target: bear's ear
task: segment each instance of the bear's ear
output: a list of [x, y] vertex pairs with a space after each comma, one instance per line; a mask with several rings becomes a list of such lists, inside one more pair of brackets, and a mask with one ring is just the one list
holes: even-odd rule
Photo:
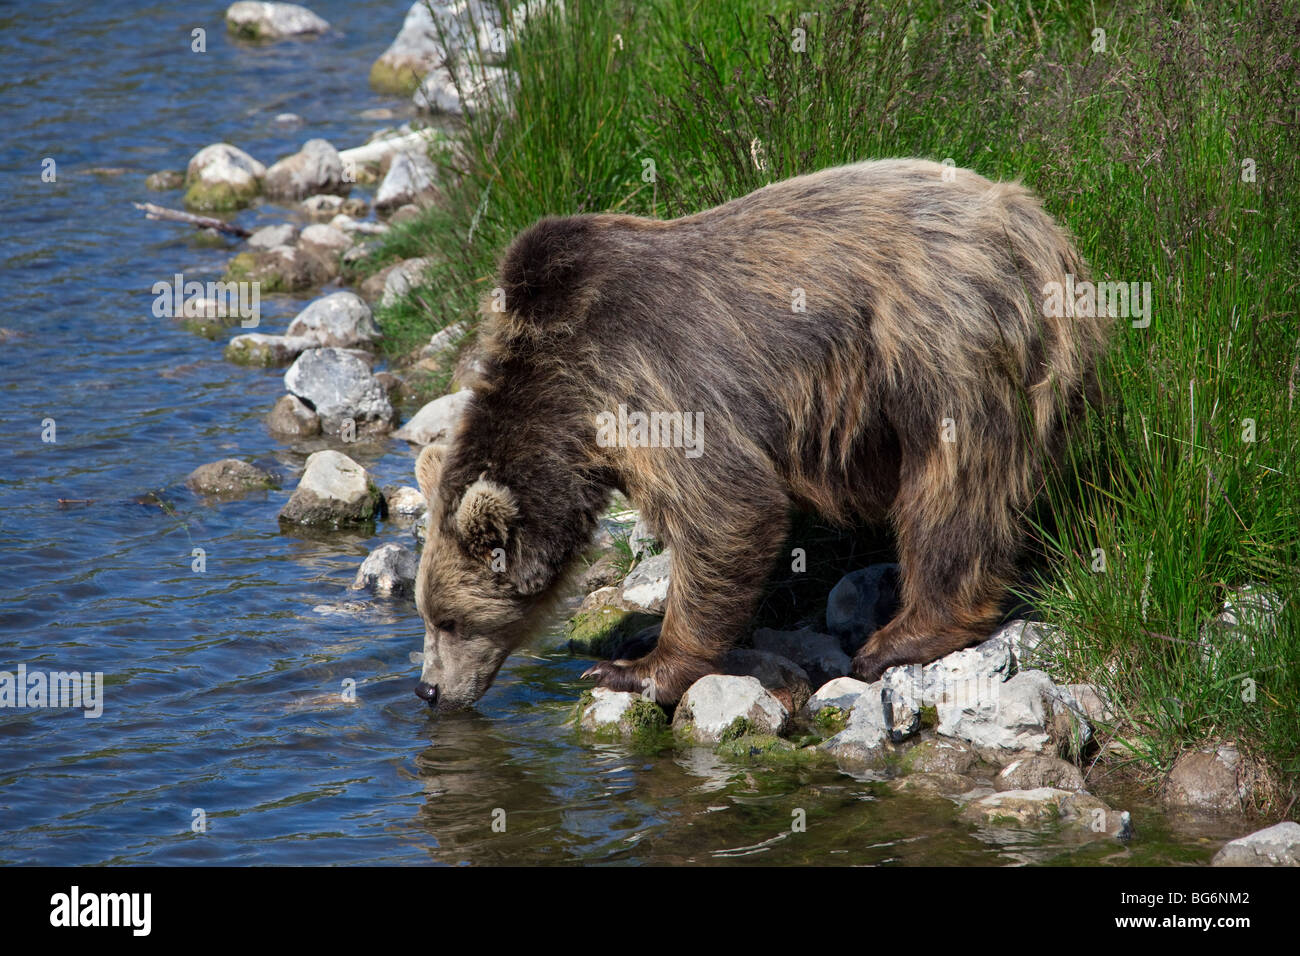
[[505, 310], [525, 322], [546, 325], [564, 320], [582, 298], [581, 292], [590, 268], [592, 225], [586, 216], [544, 218], [517, 236], [506, 253], [501, 272]]
[[497, 548], [503, 548], [507, 541], [510, 529], [518, 516], [518, 510], [515, 497], [511, 489], [480, 477], [466, 489], [457, 512], [456, 521], [461, 536], [470, 552], [477, 555], [485, 555]]
[[441, 443], [426, 445], [418, 455], [415, 465], [415, 473], [419, 489], [431, 511], [448, 446]]

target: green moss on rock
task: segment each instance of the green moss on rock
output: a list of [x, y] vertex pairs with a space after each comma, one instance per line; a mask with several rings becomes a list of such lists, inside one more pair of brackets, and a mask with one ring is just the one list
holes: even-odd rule
[[600, 657], [610, 657], [618, 646], [646, 627], [658, 623], [661, 619], [653, 615], [630, 611], [608, 605], [576, 614], [566, 625], [566, 634], [569, 640], [569, 647], [572, 652]]
[[627, 711], [624, 718], [634, 732], [662, 731], [668, 727], [667, 713], [657, 704], [645, 698], [638, 700], [631, 705]]
[[814, 727], [824, 736], [828, 737], [838, 733], [847, 725], [849, 715], [841, 708], [831, 705], [822, 708], [818, 711], [813, 721]]
[[369, 76], [370, 87], [377, 92], [397, 94], [407, 96], [414, 93], [419, 83], [420, 75], [411, 65], [405, 63], [394, 65], [381, 57], [372, 66]]
[[827, 756], [813, 747], [801, 747], [780, 737], [768, 734], [750, 732], [719, 743], [715, 749], [719, 755], [748, 763], [772, 766], [806, 766], [826, 762]]
[[229, 263], [224, 278], [225, 282], [258, 282], [261, 294], [300, 291], [324, 284], [337, 275], [337, 267], [332, 268], [326, 258], [307, 248], [299, 248], [238, 253]]
[[232, 211], [246, 206], [260, 193], [256, 180], [242, 186], [224, 182], [210, 183], [199, 178], [194, 180], [189, 186], [184, 196], [183, 203], [188, 209], [204, 212]]
[[745, 736], [757, 733], [756, 729], [750, 720], [742, 716], [738, 716], [724, 729], [719, 737], [719, 744], [723, 744], [737, 740]]

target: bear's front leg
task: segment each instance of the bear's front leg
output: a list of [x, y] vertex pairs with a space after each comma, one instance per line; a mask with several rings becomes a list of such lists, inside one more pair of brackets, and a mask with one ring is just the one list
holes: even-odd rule
[[748, 624], [789, 529], [789, 502], [782, 493], [732, 488], [727, 499], [720, 496], [701, 503], [708, 514], [694, 516], [678, 513], [663, 519], [664, 536], [672, 555], [666, 610], [658, 644], [652, 652], [637, 660], [603, 661], [583, 673], [608, 689], [638, 693], [665, 706], [674, 706], [688, 687], [702, 676], [715, 672], [723, 657]]
[[[713, 658], [706, 660], [694, 659], [662, 650], [662, 643], [646, 656], [634, 661], [627, 660], [601, 661], [583, 673], [583, 679], [595, 679], [598, 685], [613, 690], [635, 693], [655, 702], [668, 706], [675, 704], [688, 687], [702, 676], [713, 672], [726, 648], [721, 648]], [[665, 625], [660, 641], [669, 632]]]

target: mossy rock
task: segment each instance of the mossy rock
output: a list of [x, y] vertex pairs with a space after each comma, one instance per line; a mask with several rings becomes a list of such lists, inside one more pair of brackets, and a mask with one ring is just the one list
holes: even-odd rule
[[332, 267], [325, 257], [300, 247], [294, 247], [288, 255], [276, 250], [239, 252], [229, 263], [223, 280], [227, 282], [259, 282], [260, 293], [296, 292], [322, 285], [337, 276], [337, 267]]
[[356, 501], [346, 503], [333, 499], [322, 499], [313, 492], [305, 490], [300, 486], [293, 494], [278, 514], [278, 519], [282, 527], [295, 525], [331, 528], [341, 528], [351, 526], [373, 527], [375, 520], [386, 516], [386, 503], [381, 491], [372, 481], [368, 481], [365, 495]]
[[830, 737], [842, 731], [848, 722], [849, 714], [841, 708], [832, 705], [821, 708], [814, 717], [813, 724], [817, 731], [825, 737]]
[[228, 341], [223, 351], [223, 357], [231, 363], [249, 367], [264, 368], [281, 367], [288, 364], [274, 349], [246, 336], [236, 336]]
[[928, 737], [899, 752], [898, 767], [901, 773], [949, 773], [967, 775], [983, 765], [976, 750], [964, 741], [937, 737]]
[[394, 65], [381, 57], [372, 66], [369, 76], [369, 84], [372, 90], [382, 93], [388, 93], [408, 96], [414, 93], [419, 84], [421, 74], [409, 64]]
[[238, 322], [238, 318], [190, 316], [179, 320], [178, 324], [187, 330], [208, 339], [213, 340], [217, 339], [233, 325]]
[[732, 742], [746, 736], [754, 735], [757, 731], [750, 720], [742, 716], [738, 716], [724, 729], [719, 737], [719, 744]]
[[619, 646], [645, 628], [661, 622], [661, 618], [654, 615], [628, 611], [617, 607], [608, 605], [576, 614], [566, 625], [566, 634], [569, 640], [569, 648], [574, 653], [610, 658]]
[[379, 183], [382, 178], [380, 170], [377, 164], [359, 164], [353, 169], [356, 185], [374, 185]]
[[237, 23], [227, 20], [226, 25], [229, 34], [238, 39], [254, 42], [271, 38], [265, 35], [256, 22]]
[[209, 183], [199, 178], [191, 183], [184, 196], [183, 202], [187, 209], [202, 212], [212, 212], [231, 211], [246, 207], [260, 194], [258, 185], [255, 180], [243, 186], [224, 182]]
[[748, 763], [772, 766], [809, 766], [829, 761], [827, 756], [814, 747], [801, 747], [785, 739], [769, 734], [749, 732], [721, 741], [714, 750], [719, 755]]
[[635, 749], [645, 751], [658, 751], [673, 745], [674, 740], [666, 712], [657, 704], [647, 699], [639, 698], [633, 701], [622, 714], [616, 724], [611, 722], [597, 725], [584, 724], [583, 719], [587, 712], [596, 702], [596, 694], [592, 689], [583, 693], [572, 713], [569, 721], [585, 733], [599, 740], [620, 741], [630, 744]]
[[566, 723], [572, 724], [576, 726], [580, 726], [582, 717], [585, 712], [594, 702], [595, 697], [593, 688], [587, 688], [581, 695], [571, 711]]
[[224, 279], [226, 281], [247, 281], [253, 279], [262, 267], [258, 254], [254, 252], [246, 251], [237, 254], [228, 264]]
[[661, 706], [648, 699], [642, 699], [632, 704], [627, 713], [625, 718], [633, 730], [663, 730], [669, 726], [667, 715]]
[[224, 282], [259, 282], [261, 293], [283, 292], [288, 290], [283, 276], [270, 269], [261, 253], [249, 252], [241, 252], [232, 259], [223, 278]]

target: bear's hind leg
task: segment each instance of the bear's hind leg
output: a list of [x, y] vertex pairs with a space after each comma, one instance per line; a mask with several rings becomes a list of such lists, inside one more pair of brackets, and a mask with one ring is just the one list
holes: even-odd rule
[[1013, 523], [1019, 518], [1013, 490], [984, 484], [965, 472], [961, 481], [939, 450], [927, 469], [902, 486], [892, 512], [898, 541], [902, 601], [899, 614], [858, 649], [853, 662], [852, 675], [871, 683], [890, 667], [907, 664], [925, 664], [987, 638], [1001, 616], [1001, 607], [1020, 540]]

